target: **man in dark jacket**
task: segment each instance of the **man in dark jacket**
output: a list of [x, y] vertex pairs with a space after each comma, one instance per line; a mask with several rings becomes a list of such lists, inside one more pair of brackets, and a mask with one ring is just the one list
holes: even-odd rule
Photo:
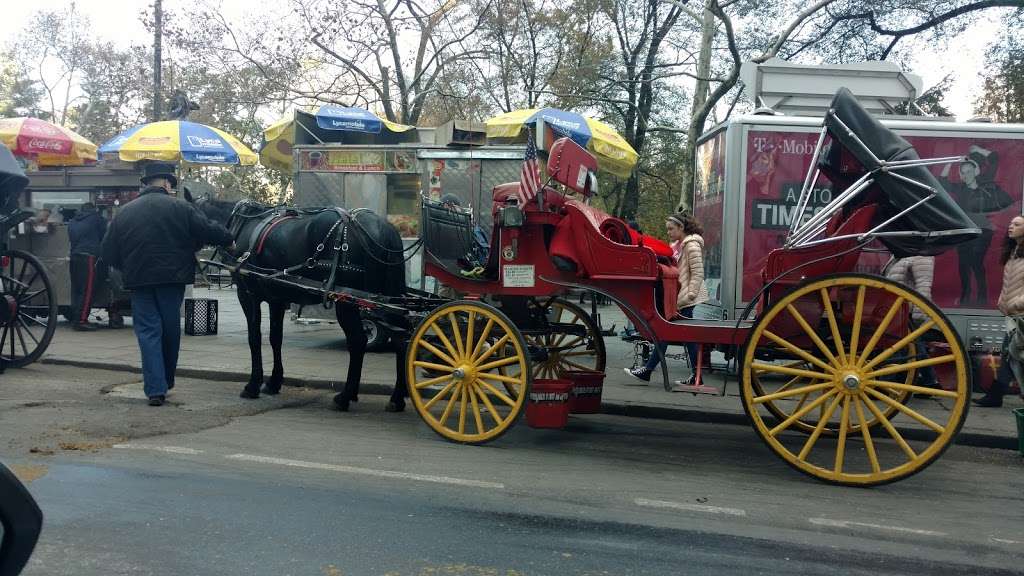
[[84, 203], [67, 227], [70, 244], [70, 276], [72, 291], [72, 304], [69, 318], [75, 330], [92, 330], [96, 328], [88, 322], [93, 299], [97, 290], [106, 283], [102, 268], [97, 266], [97, 260], [100, 253], [101, 243], [107, 228], [107, 223], [91, 203]]
[[131, 291], [131, 299], [133, 323], [141, 352], [145, 392], [152, 407], [164, 404], [166, 392], [173, 387], [180, 341], [180, 312], [186, 284], [193, 283], [195, 275], [195, 250], [201, 245], [233, 246], [233, 237], [224, 227], [205, 218], [194, 206], [169, 194], [177, 184], [173, 163], [153, 162], [147, 165], [141, 180], [145, 187], [138, 198], [125, 205], [111, 222], [102, 244], [103, 259], [122, 272], [124, 286]]

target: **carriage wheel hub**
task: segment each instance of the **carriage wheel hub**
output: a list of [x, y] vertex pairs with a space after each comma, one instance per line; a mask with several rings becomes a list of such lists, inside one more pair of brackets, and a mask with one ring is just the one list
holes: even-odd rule
[[455, 380], [463, 381], [467, 381], [472, 378], [475, 374], [471, 368], [464, 366], [460, 366], [453, 371], [452, 375]]
[[847, 374], [843, 377], [842, 382], [846, 389], [851, 392], [858, 390], [861, 382], [859, 377], [854, 374]]

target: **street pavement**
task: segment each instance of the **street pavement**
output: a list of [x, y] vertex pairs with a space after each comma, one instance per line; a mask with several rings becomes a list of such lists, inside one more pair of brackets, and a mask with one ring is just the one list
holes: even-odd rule
[[208, 379], [180, 378], [165, 408], [146, 407], [137, 374], [38, 363], [0, 376], [0, 458], [25, 480], [45, 513], [43, 534], [25, 573], [30, 576], [211, 575], [443, 576], [601, 576], [703, 574], [937, 574], [1023, 574], [1024, 458], [1009, 450], [954, 446], [928, 470], [898, 483], [867, 489], [831, 486], [797, 474], [762, 446], [747, 427], [593, 414], [573, 418], [565, 430], [538, 430], [519, 425], [495, 443], [477, 447], [452, 444], [429, 432], [414, 412], [384, 413], [384, 397], [366, 396], [352, 413], [333, 411], [328, 390], [294, 387], [258, 402], [240, 402], [233, 387]]
[[[633, 365], [633, 345], [615, 336], [607, 336], [605, 340], [608, 358], [602, 408], [605, 413], [632, 416], [749, 425], [739, 397], [739, 385], [734, 377], [727, 379], [722, 371], [706, 375], [705, 381], [725, 392], [724, 396], [666, 392], [658, 374], [647, 384], [627, 376], [622, 369]], [[195, 289], [194, 297], [218, 299], [219, 309], [218, 334], [210, 336], [183, 336], [179, 366], [180, 375], [221, 381], [240, 390], [249, 377], [250, 363], [245, 323], [233, 289]], [[335, 322], [308, 325], [285, 319], [283, 358], [287, 385], [339, 389], [347, 370], [344, 334]], [[47, 351], [43, 362], [139, 372], [141, 363], [132, 330], [101, 330], [94, 332], [74, 332], [62, 324]], [[1012, 410], [1024, 406], [1018, 396], [1007, 396], [1003, 409], [971, 409], [956, 442], [972, 445], [1017, 449], [1017, 432]], [[390, 394], [395, 379], [393, 353], [367, 354], [363, 370], [363, 392], [367, 394]], [[615, 306], [599, 307], [603, 327], [621, 330], [625, 322], [623, 314]], [[684, 360], [669, 360], [670, 380], [684, 379], [690, 374]], [[264, 317], [264, 369], [269, 376], [271, 353], [266, 336], [268, 321]], [[683, 351], [671, 348], [669, 354]]]

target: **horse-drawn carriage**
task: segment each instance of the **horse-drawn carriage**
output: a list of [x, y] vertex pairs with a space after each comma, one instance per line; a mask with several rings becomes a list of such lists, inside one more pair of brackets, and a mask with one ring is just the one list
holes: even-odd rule
[[36, 361], [43, 353], [52, 339], [57, 319], [57, 303], [53, 296], [53, 288], [45, 266], [32, 254], [21, 250], [9, 249], [7, 243], [12, 230], [32, 216], [32, 212], [19, 207], [18, 198], [28, 183], [28, 179], [8, 149], [0, 143], [0, 369], [7, 366], [21, 367]]
[[[388, 296], [331, 285], [317, 288], [276, 272], [273, 280], [322, 294], [323, 298], [367, 310], [407, 336], [402, 370], [415, 408], [430, 428], [447, 439], [463, 443], [488, 443], [509, 429], [525, 409], [534, 378], [550, 378], [569, 370], [604, 371], [605, 353], [600, 331], [586, 312], [560, 297], [569, 287], [591, 290], [616, 303], [647, 340], [720, 347], [737, 360], [743, 404], [757, 432], [773, 451], [798, 470], [827, 482], [869, 486], [901, 479], [925, 468], [947, 448], [966, 418], [970, 382], [962, 343], [942, 311], [911, 289], [880, 277], [853, 273], [859, 253], [870, 245], [882, 245], [898, 257], [935, 253], [981, 233], [925, 167], [958, 159], [919, 160], [912, 146], [868, 115], [845, 89], [829, 109], [801, 195], [804, 204], [822, 173], [842, 192], [814, 217], [794, 223], [784, 247], [773, 252], [762, 274], [763, 289], [756, 301], [756, 320], [674, 320], [678, 279], [672, 260], [659, 257], [647, 239], [631, 234], [622, 222], [589, 205], [597, 167], [594, 157], [566, 137], [551, 146], [546, 168], [551, 180], [535, 196], [523, 201], [518, 184], [500, 185], [493, 190], [493, 226], [487, 258], [472, 266], [476, 246], [471, 212], [453, 204], [423, 199], [421, 228], [425, 273], [465, 296], [453, 301], [414, 291]], [[943, 371], [946, 390], [916, 386], [915, 373], [926, 366]]]

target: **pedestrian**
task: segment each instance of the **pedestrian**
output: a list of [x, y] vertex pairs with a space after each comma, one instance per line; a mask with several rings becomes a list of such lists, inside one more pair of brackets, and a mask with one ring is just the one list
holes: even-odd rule
[[1018, 330], [1018, 321], [1024, 317], [1024, 216], [1015, 216], [1010, 222], [1002, 253], [1002, 261], [1004, 265], [1003, 281], [997, 305], [1000, 311], [1007, 316], [1007, 332], [1004, 337], [1002, 358], [998, 372], [990, 388], [984, 396], [972, 401], [980, 407], [1002, 407], [1003, 396], [1007, 393], [1010, 381], [1015, 379], [1021, 384], [1020, 376], [1024, 371], [1020, 369], [1022, 352], [1020, 348], [1021, 335]]
[[[932, 300], [932, 287], [934, 275], [935, 256], [911, 256], [903, 258], [894, 259], [886, 266], [884, 274], [888, 279], [898, 282], [915, 290], [928, 300]], [[935, 388], [939, 386], [933, 366], [925, 366], [917, 370], [915, 379], [917, 385], [930, 388]], [[916, 360], [922, 360], [929, 357], [925, 341], [923, 336], [914, 341]], [[926, 320], [922, 311], [915, 307], [911, 313], [911, 319], [915, 326], [922, 324]]]
[[84, 203], [66, 226], [70, 243], [70, 277], [72, 292], [72, 305], [69, 319], [73, 329], [81, 331], [95, 330], [95, 326], [88, 321], [97, 288], [104, 285], [106, 276], [97, 261], [100, 255], [101, 245], [107, 226], [106, 220], [101, 216], [92, 203]]
[[[692, 319], [696, 305], [708, 301], [709, 297], [704, 281], [703, 252], [704, 242], [702, 237], [703, 229], [700, 223], [686, 210], [666, 218], [666, 231], [672, 246], [674, 260], [678, 268], [679, 290], [676, 301], [677, 311], [674, 318]], [[667, 343], [658, 343], [659, 354], [652, 354], [644, 366], [637, 368], [624, 368], [627, 374], [644, 381], [649, 381], [652, 372], [658, 365], [667, 348]], [[695, 369], [698, 351], [697, 345], [693, 343], [685, 343], [687, 354], [691, 369], [691, 376], [685, 385], [699, 385]]]
[[110, 224], [102, 245], [103, 258], [112, 266], [122, 271], [124, 287], [130, 290], [133, 322], [141, 354], [145, 392], [151, 406], [162, 406], [168, 391], [174, 387], [174, 378], [180, 343], [180, 312], [186, 285], [194, 281], [196, 248], [206, 244], [234, 248], [232, 234], [222, 226], [205, 218], [193, 205], [169, 195], [178, 183], [173, 164], [162, 162], [150, 162], [145, 168], [141, 181], [144, 187], [138, 198], [123, 206]]
[[36, 212], [34, 216], [31, 220], [32, 224], [32, 232], [43, 234], [52, 233], [54, 225], [51, 221], [52, 214], [50, 209], [46, 208], [42, 208]]

